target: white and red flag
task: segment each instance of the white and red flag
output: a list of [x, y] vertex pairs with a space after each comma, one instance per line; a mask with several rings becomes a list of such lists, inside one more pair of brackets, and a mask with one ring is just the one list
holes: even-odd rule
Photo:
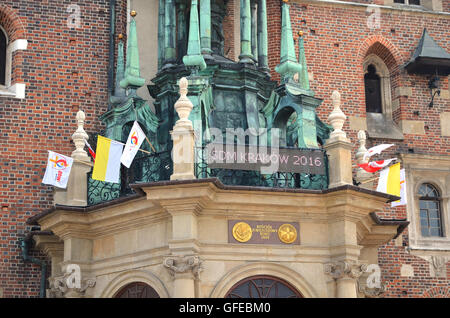
[[376, 172], [381, 169], [387, 166], [392, 162], [396, 160], [397, 160], [397, 158], [393, 158], [393, 159], [382, 160], [359, 164], [357, 165], [366, 171], [370, 173], [372, 173]]
[[42, 183], [55, 186], [61, 188], [66, 188], [70, 173], [73, 162], [72, 158], [50, 151], [49, 150], [49, 154], [47, 163], [47, 167]]
[[395, 145], [393, 144], [381, 144], [368, 149], [367, 151], [364, 155], [364, 160], [371, 157], [376, 154], [380, 154], [383, 151]]
[[93, 158], [94, 164], [95, 162], [96, 155], [94, 151], [88, 142], [85, 139], [85, 143], [91, 156]]
[[133, 125], [128, 138], [123, 152], [120, 160], [122, 164], [128, 168], [130, 168], [132, 162], [143, 142], [146, 137], [145, 133], [143, 131], [136, 120]]

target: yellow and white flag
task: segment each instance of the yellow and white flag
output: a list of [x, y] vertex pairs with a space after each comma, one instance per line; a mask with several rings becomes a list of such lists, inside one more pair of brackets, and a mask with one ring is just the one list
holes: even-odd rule
[[123, 148], [123, 144], [110, 139], [106, 138], [102, 136], [98, 136], [96, 152], [96, 157], [93, 170], [92, 179], [107, 182], [120, 183], [120, 160], [122, 153]]
[[121, 159], [121, 163], [129, 169], [132, 162], [143, 142], [146, 137], [145, 134], [136, 120], [133, 125], [126, 143], [125, 148], [122, 154]]
[[400, 191], [401, 187], [400, 182], [400, 162], [385, 169], [380, 172], [380, 176], [377, 188], [377, 191], [401, 197], [400, 196]]
[[401, 169], [400, 172], [400, 186], [401, 184], [400, 195], [401, 199], [397, 201], [392, 202], [391, 205], [393, 207], [405, 205], [407, 204], [406, 189], [406, 188], [405, 169]]

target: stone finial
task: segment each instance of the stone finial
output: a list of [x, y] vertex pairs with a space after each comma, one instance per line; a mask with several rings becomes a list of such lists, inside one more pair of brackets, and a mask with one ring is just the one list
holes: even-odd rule
[[329, 115], [328, 119], [330, 123], [333, 128], [333, 131], [330, 135], [330, 139], [335, 138], [346, 138], [346, 134], [342, 129], [342, 128], [347, 117], [342, 111], [340, 108], [341, 102], [341, 96], [339, 92], [338, 91], [334, 91], [331, 96], [332, 100], [332, 104], [334, 108], [330, 115]]
[[180, 79], [179, 83], [180, 91], [179, 89], [180, 97], [175, 104], [174, 107], [177, 112], [180, 119], [177, 121], [176, 125], [188, 126], [192, 127], [192, 122], [188, 118], [193, 108], [193, 104], [192, 103], [187, 96], [188, 90], [188, 80], [184, 77]]
[[357, 135], [360, 147], [357, 149], [356, 156], [357, 160], [360, 164], [368, 162], [369, 158], [364, 159], [364, 155], [367, 151], [366, 144], [366, 135], [365, 131], [361, 130], [360, 130]]
[[90, 160], [87, 153], [84, 149], [85, 145], [85, 140], [86, 142], [89, 138], [89, 137], [85, 131], [84, 129], [84, 125], [86, 116], [84, 112], [80, 109], [77, 113], [76, 118], [78, 127], [74, 134], [72, 135], [72, 139], [74, 142], [76, 149], [72, 153], [72, 158], [80, 160], [89, 161], [91, 161]]

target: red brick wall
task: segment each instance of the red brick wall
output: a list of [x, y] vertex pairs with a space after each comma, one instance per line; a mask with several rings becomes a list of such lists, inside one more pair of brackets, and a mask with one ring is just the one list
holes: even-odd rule
[[[401, 86], [412, 87], [412, 97], [401, 97], [399, 110], [393, 114], [396, 122], [402, 119], [424, 121], [426, 135], [413, 135], [405, 134], [403, 142], [388, 140], [368, 140], [367, 147], [384, 142], [395, 143], [397, 147], [386, 152], [386, 157], [400, 151], [407, 152], [410, 147], [417, 153], [444, 155], [450, 155], [450, 138], [441, 136], [439, 113], [450, 110], [450, 99], [436, 98], [434, 107], [430, 109], [428, 105], [431, 99], [426, 77], [407, 74], [402, 68], [412, 55], [425, 27], [438, 44], [450, 53], [450, 33], [448, 27], [450, 19], [441, 15], [434, 15], [419, 13], [406, 13], [398, 10], [381, 10], [381, 29], [371, 30], [367, 27], [366, 7], [310, 3], [303, 1], [299, 3], [291, 3], [291, 17], [294, 35], [301, 29], [305, 31], [305, 50], [309, 73], [313, 72], [314, 78], [310, 85], [318, 97], [324, 100], [318, 111], [319, 117], [326, 122], [328, 116], [332, 109], [331, 96], [333, 90], [338, 90], [342, 96], [342, 110], [348, 116], [365, 117], [364, 77], [362, 63], [367, 54], [375, 53], [383, 59], [391, 73], [392, 98], [395, 87]], [[437, 296], [448, 291], [450, 270], [447, 262], [447, 278], [431, 278], [429, 270], [429, 263], [421, 258], [410, 255], [404, 246], [398, 247], [392, 242], [379, 249], [379, 264], [382, 270], [382, 277], [389, 287], [384, 297], [400, 297]], [[280, 31], [269, 33], [269, 63], [273, 78], [279, 80], [279, 75], [273, 71], [280, 58]], [[281, 30], [280, 0], [268, 0], [268, 30]], [[385, 210], [378, 215], [383, 218], [406, 218], [405, 206], [391, 209], [387, 206]], [[401, 264], [411, 264], [415, 271], [415, 277], [408, 278], [400, 277]], [[355, 144], [354, 153], [357, 148], [357, 131], [351, 131], [348, 119], [343, 129]], [[442, 78], [442, 90], [448, 90], [448, 78]], [[405, 246], [408, 241], [408, 232], [406, 230], [402, 236]], [[306, 26], [300, 22], [303, 18], [307, 21]], [[420, 111], [420, 116], [414, 115], [414, 111]]]
[[[28, 40], [28, 50], [18, 51], [14, 54], [13, 81], [26, 83], [26, 99], [21, 100], [10, 98], [0, 97], [0, 201], [5, 207], [1, 213], [1, 242], [0, 247], [1, 257], [0, 288], [3, 288], [4, 297], [36, 297], [39, 293], [40, 272], [38, 266], [23, 263], [18, 244], [18, 239], [23, 237], [30, 229], [24, 223], [29, 217], [50, 207], [52, 200], [52, 188], [41, 184], [49, 149], [69, 156], [74, 148], [70, 137], [76, 129], [75, 116], [80, 107], [86, 112], [86, 131], [100, 131], [100, 124], [98, 118], [107, 109], [107, 84], [109, 25], [109, 1], [90, 1], [54, 0], [50, 1], [2, 0], [0, 7], [0, 22], [6, 30], [11, 40], [22, 38]], [[81, 29], [69, 29], [66, 22], [69, 15], [66, 11], [69, 5], [75, 3], [81, 7]], [[118, 0], [118, 12], [117, 33], [124, 32], [126, 23], [126, 0]]]
[[232, 60], [236, 60], [235, 53], [235, 42], [234, 35], [235, 27], [234, 29], [235, 11], [235, 0], [230, 0], [227, 5], [227, 14], [224, 19], [223, 24], [223, 31], [225, 35], [224, 52], [226, 57]]

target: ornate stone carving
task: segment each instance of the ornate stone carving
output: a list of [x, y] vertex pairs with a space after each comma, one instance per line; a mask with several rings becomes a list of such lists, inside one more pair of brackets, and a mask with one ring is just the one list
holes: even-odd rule
[[96, 283], [96, 279], [84, 279], [80, 280], [80, 287], [76, 288], [73, 280], [73, 273], [69, 272], [62, 276], [49, 278], [50, 287], [49, 298], [81, 298], [85, 296], [85, 293], [88, 288], [93, 288]]
[[366, 135], [365, 131], [361, 130], [360, 130], [357, 135], [360, 147], [357, 149], [356, 156], [358, 163], [363, 164], [361, 163], [365, 163], [369, 161], [369, 158], [364, 159], [364, 155], [367, 151], [366, 144]]
[[86, 142], [89, 138], [89, 137], [85, 131], [84, 129], [85, 117], [86, 119], [85, 113], [81, 110], [80, 109], [77, 113], [76, 117], [77, 123], [78, 128], [72, 136], [72, 141], [73, 139], [76, 149], [72, 153], [72, 158], [86, 161], [90, 161], [86, 151], [84, 150], [85, 144], [85, 140]]
[[180, 97], [175, 104], [174, 107], [177, 112], [180, 119], [176, 122], [176, 126], [180, 126], [180, 125], [192, 127], [192, 123], [188, 118], [193, 108], [193, 104], [192, 103], [187, 96], [188, 92], [188, 80], [184, 77], [180, 79], [179, 84], [180, 90], [179, 88]]
[[331, 263], [325, 264], [325, 273], [333, 277], [333, 279], [350, 278], [356, 279], [360, 277], [367, 269], [367, 265], [363, 264], [351, 263], [343, 261], [338, 261]]
[[430, 261], [432, 268], [434, 272], [434, 276], [437, 277], [446, 277], [446, 259], [445, 257], [437, 256], [431, 256], [431, 260]]
[[333, 127], [333, 131], [330, 135], [330, 139], [335, 138], [341, 138], [345, 139], [346, 138], [346, 134], [342, 129], [342, 128], [347, 117], [342, 111], [340, 108], [341, 102], [341, 94], [337, 91], [333, 91], [331, 98], [334, 109], [333, 110], [329, 116], [328, 119], [332, 127]]
[[170, 256], [165, 258], [163, 263], [173, 278], [177, 274], [187, 273], [191, 272], [195, 279], [199, 279], [199, 274], [202, 270], [202, 260], [197, 256]]
[[383, 281], [383, 283], [381, 283], [380, 287], [370, 288], [365, 284], [362, 284], [359, 280], [358, 282], [358, 291], [363, 294], [368, 298], [376, 298], [381, 296], [386, 290], [386, 285]]

